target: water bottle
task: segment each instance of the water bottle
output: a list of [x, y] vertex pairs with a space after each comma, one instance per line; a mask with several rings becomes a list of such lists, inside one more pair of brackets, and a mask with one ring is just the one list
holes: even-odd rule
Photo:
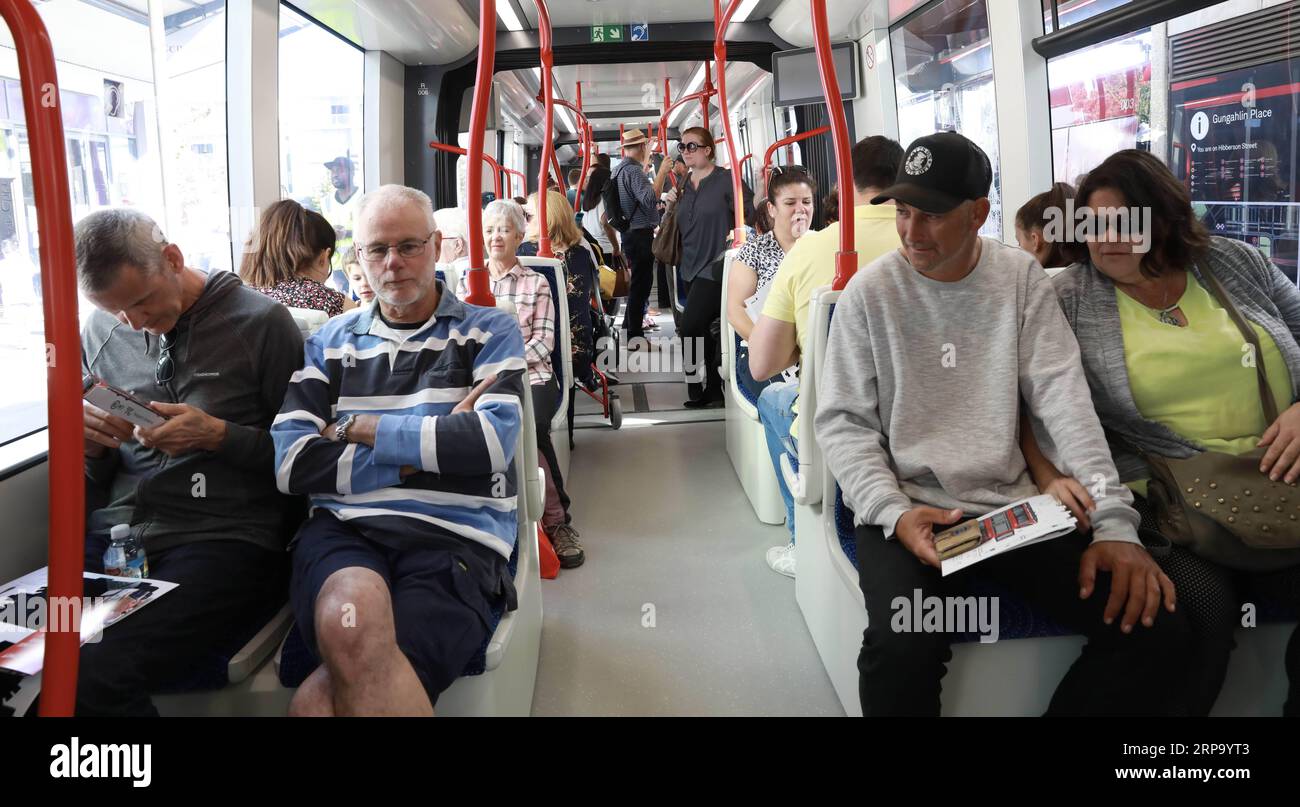
[[119, 524], [112, 527], [110, 534], [110, 545], [104, 556], [105, 573], [110, 575], [134, 578], [144, 578], [148, 576], [147, 558], [143, 546], [132, 537], [129, 524]]

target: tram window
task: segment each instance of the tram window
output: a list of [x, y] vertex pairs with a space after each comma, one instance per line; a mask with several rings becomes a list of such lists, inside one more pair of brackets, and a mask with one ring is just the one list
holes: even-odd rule
[[282, 195], [322, 213], [340, 231], [340, 251], [350, 242], [352, 210], [363, 186], [363, 134], [364, 52], [283, 3], [280, 8], [279, 59], [280, 136], [280, 178]]
[[1042, 5], [1044, 16], [1044, 32], [1049, 33], [1053, 32], [1052, 5], [1054, 1], [1057, 8], [1057, 16], [1061, 29], [1114, 9], [1132, 2], [1132, 0], [1042, 0]]
[[231, 270], [230, 227], [227, 163], [226, 88], [226, 29], [225, 2], [207, 2], [199, 9], [161, 16], [166, 45], [158, 91], [159, 121], [164, 152], [164, 169], [167, 179], [167, 204], [166, 235], [184, 248], [188, 265], [204, 270]]
[[[1286, 48], [1284, 26], [1278, 26], [1275, 40], [1251, 42], [1258, 64], [1241, 66], [1231, 22], [1254, 9], [1237, 12], [1238, 5], [1227, 2], [1048, 61], [1054, 179], [1073, 183], [1112, 152], [1127, 148], [1146, 149], [1166, 163], [1189, 188], [1194, 208], [1211, 234], [1239, 239], [1255, 246], [1293, 280], [1297, 278], [1297, 245], [1300, 241], [1300, 166], [1294, 156], [1300, 144], [1295, 111], [1299, 102], [1300, 58]], [[1179, 75], [1182, 47], [1198, 59], [1195, 71]], [[1196, 30], [1184, 45], [1178, 36]], [[1173, 74], [1152, 66], [1170, 64]]]
[[[159, 145], [149, 13], [85, 0], [53, 0], [36, 5], [53, 43], [60, 88], [59, 104], [64, 126], [70, 197], [74, 222], [94, 210], [112, 206], [132, 206], [165, 221], [162, 173], [163, 149]], [[6, 383], [0, 393], [0, 445], [46, 427], [46, 354], [39, 268], [40, 247], [32, 178], [31, 154], [12, 34], [6, 26], [0, 26], [0, 199], [0, 367], [5, 367]], [[91, 310], [83, 298], [80, 309], [83, 322]], [[224, 102], [224, 74], [215, 99]]]
[[942, 0], [889, 31], [896, 86], [900, 140], [904, 146], [916, 138], [942, 130], [958, 131], [980, 146], [990, 158], [994, 176], [990, 195], [991, 211], [980, 233], [996, 238], [1001, 238], [1001, 195], [997, 121], [991, 47], [986, 0]]

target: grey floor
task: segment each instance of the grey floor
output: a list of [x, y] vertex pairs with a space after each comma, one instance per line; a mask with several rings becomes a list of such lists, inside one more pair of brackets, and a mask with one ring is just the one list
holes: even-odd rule
[[[586, 563], [542, 584], [545, 616], [533, 715], [841, 715], [841, 710], [794, 600], [794, 581], [770, 571], [763, 560], [766, 549], [786, 541], [785, 527], [764, 525], [756, 519], [726, 455], [723, 410], [682, 411], [687, 391], [678, 374], [624, 374], [624, 425], [619, 431], [610, 430], [593, 402], [580, 395], [569, 483], [573, 501], [571, 513], [585, 545]], [[660, 316], [661, 334], [671, 336], [671, 317]]]

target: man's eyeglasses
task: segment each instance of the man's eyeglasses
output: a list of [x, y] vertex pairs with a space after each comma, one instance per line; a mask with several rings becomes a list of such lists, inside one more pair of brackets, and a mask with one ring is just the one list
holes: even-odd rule
[[170, 353], [177, 342], [177, 332], [175, 328], [161, 336], [159, 342], [159, 357], [155, 373], [156, 383], [160, 386], [168, 384], [173, 380], [175, 373], [175, 363]]
[[433, 231], [423, 240], [410, 239], [395, 244], [377, 243], [363, 246], [360, 251], [361, 257], [369, 263], [378, 263], [385, 260], [390, 250], [396, 250], [399, 256], [407, 259], [420, 257], [425, 253], [428, 244], [437, 231]]
[[699, 143], [689, 142], [684, 142], [678, 144], [678, 153], [693, 153], [700, 149], [707, 148], [708, 146]]

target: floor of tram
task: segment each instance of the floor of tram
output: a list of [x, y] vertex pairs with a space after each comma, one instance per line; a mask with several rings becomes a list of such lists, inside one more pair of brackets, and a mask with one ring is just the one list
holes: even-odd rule
[[[574, 494], [571, 514], [585, 546], [586, 563], [543, 582], [544, 625], [533, 715], [839, 715], [843, 713], [795, 602], [794, 580], [772, 572], [764, 561], [765, 550], [788, 540], [784, 526], [767, 526], [756, 519], [727, 457], [723, 409], [685, 410], [687, 391], [681, 373], [624, 363], [618, 392], [625, 408], [622, 429], [612, 431], [596, 403], [578, 392], [575, 440], [568, 481]], [[661, 310], [651, 349], [669, 353], [673, 331], [671, 309]]]

